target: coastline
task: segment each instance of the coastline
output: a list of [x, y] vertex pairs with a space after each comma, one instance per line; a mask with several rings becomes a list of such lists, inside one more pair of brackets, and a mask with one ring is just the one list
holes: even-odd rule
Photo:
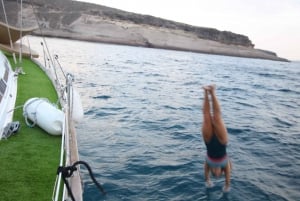
[[[246, 36], [228, 31], [220, 31], [214, 28], [198, 27], [173, 21], [163, 19], [147, 15], [143, 15], [124, 11], [99, 5], [77, 1], [64, 0], [57, 2], [49, 2], [45, 0], [39, 0], [34, 3], [40, 29], [44, 31], [36, 30], [33, 35], [52, 37], [72, 39], [85, 41], [144, 47], [186, 51], [201, 53], [240, 57], [264, 59], [278, 61], [290, 61], [286, 59], [279, 57], [273, 51], [256, 49], [255, 50], [253, 42]], [[32, 6], [26, 3], [23, 9], [23, 16], [26, 20], [21, 22], [30, 27], [37, 21], [31, 13]], [[21, 23], [15, 16], [10, 15], [11, 25], [18, 27]], [[16, 4], [9, 2], [8, 8], [14, 8]], [[47, 8], [43, 7], [41, 2], [47, 3]]]
[[99, 19], [90, 20], [94, 16], [82, 16], [75, 21], [68, 29], [45, 29], [42, 34], [34, 31], [34, 35], [62, 38], [94, 42], [113, 44], [135, 46], [184, 51], [189, 51], [199, 53], [210, 54], [239, 57], [263, 59], [288, 62], [289, 60], [279, 57], [273, 52], [264, 50], [256, 49], [251, 46], [247, 47], [246, 46], [227, 44], [216, 41], [198, 38], [194, 33], [177, 30], [146, 25], [134, 24], [129, 22]]

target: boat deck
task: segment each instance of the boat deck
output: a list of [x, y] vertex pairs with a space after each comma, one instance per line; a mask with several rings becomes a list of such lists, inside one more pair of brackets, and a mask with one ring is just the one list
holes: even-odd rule
[[[48, 98], [51, 103], [56, 103], [58, 99], [57, 94], [53, 85], [43, 70], [39, 68], [36, 64], [29, 59], [24, 59], [22, 67], [26, 74], [18, 76], [18, 92], [16, 102], [16, 106], [20, 108], [15, 109], [14, 117], [14, 121], [20, 121], [21, 127], [18, 133], [6, 140], [0, 140], [0, 159], [1, 163], [0, 168], [0, 188], [1, 200], [47, 200], [51, 199], [53, 187], [55, 180], [56, 171], [59, 164], [61, 140], [61, 136], [51, 136], [47, 134], [43, 130], [38, 127], [31, 128], [27, 126], [24, 119], [22, 106], [29, 98], [36, 97], [43, 97]], [[12, 66], [14, 66], [12, 57], [8, 56]]]

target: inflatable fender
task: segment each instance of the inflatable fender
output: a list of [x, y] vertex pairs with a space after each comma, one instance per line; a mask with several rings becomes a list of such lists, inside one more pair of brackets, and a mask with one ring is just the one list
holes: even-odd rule
[[73, 87], [71, 89], [71, 104], [70, 102], [71, 115], [72, 119], [76, 122], [80, 122], [83, 118], [84, 115], [83, 108], [80, 96], [77, 90]]
[[[64, 113], [53, 105], [53, 104], [48, 101], [48, 99], [42, 98], [32, 98], [28, 100], [27, 100], [23, 107], [23, 115], [25, 118], [26, 122], [28, 126], [32, 127], [36, 124], [48, 133], [52, 135], [61, 135], [62, 133], [64, 118]], [[30, 124], [29, 125], [28, 119], [29, 119], [34, 123]]]

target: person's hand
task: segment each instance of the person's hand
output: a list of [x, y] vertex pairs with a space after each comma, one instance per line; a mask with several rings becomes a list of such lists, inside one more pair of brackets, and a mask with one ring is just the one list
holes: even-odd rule
[[228, 193], [230, 190], [230, 186], [228, 185], [224, 185], [223, 190], [224, 193]]
[[211, 188], [215, 185], [209, 180], [205, 182], [206, 189], [207, 188]]

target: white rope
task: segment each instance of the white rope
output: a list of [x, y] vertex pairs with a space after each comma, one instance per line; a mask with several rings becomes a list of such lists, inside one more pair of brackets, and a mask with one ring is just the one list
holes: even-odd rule
[[[5, 19], [6, 25], [7, 23], [7, 27], [9, 38], [11, 48], [13, 48], [13, 45], [11, 37], [10, 28], [8, 26], [9, 26], [7, 18], [7, 16], [4, 4], [4, 0], [2, 0], [2, 5]], [[17, 63], [14, 52], [13, 55], [13, 56], [15, 64]]]
[[[23, 117], [24, 115], [25, 121], [27, 126], [33, 128], [37, 123], [37, 119], [36, 115], [37, 113], [37, 109], [42, 102], [45, 101], [49, 103], [50, 103], [48, 99], [46, 98], [38, 98], [34, 100], [33, 100], [26, 105], [23, 112]], [[32, 112], [30, 113], [34, 115], [34, 119], [31, 119], [32, 123], [32, 124], [29, 123], [28, 118], [28, 114], [27, 109], [32, 103], [36, 102], [39, 101], [39, 102], [36, 106], [34, 112]]]
[[[63, 161], [65, 166], [66, 166], [70, 165], [71, 161], [70, 160], [71, 155], [69, 147], [70, 147], [69, 143], [70, 139], [69, 138], [70, 112], [70, 93], [74, 93], [70, 91], [72, 81], [72, 77], [68, 76], [66, 82], [67, 80], [67, 88], [69, 89], [65, 90], [69, 93], [68, 96], [67, 100], [68, 100], [66, 105], [64, 105], [64, 113], [65, 115], [62, 134], [61, 152], [60, 161], [60, 165], [58, 166], [63, 167]], [[56, 178], [54, 187], [53, 192], [52, 200], [54, 201], [58, 201], [60, 192], [60, 188], [62, 176], [60, 171], [60, 173]], [[64, 191], [62, 200], [65, 200], [65, 196], [67, 195], [67, 190], [66, 192], [65, 184], [64, 187], [63, 191]]]
[[19, 105], [21, 106], [16, 106], [16, 107], [8, 111], [7, 113], [13, 112], [15, 110], [20, 108], [24, 106], [25, 105]]
[[22, 40], [23, 30], [22, 32], [23, 24], [23, 7], [22, 9], [23, 5], [23, 0], [21, 0], [20, 3], [20, 41], [19, 56], [19, 64], [23, 63], [22, 62]]
[[[42, 33], [41, 23], [40, 23], [36, 14], [38, 12], [36, 12], [34, 7], [31, 1], [30, 0], [31, 5], [35, 18], [36, 21], [38, 25], [40, 33], [41, 33], [43, 41], [42, 46], [43, 44], [43, 48], [45, 44], [45, 46], [46, 52], [49, 59], [50, 64], [51, 62], [50, 69], [52, 64], [52, 68], [54, 72], [55, 83], [57, 86], [61, 86], [60, 81], [58, 77], [57, 72], [55, 67], [55, 63], [53, 58], [50, 53], [50, 51], [48, 47], [48, 45], [44, 36], [43, 31]], [[44, 59], [46, 65], [46, 57], [44, 56]], [[44, 50], [44, 55], [45, 55], [45, 51]], [[45, 64], [45, 68], [46, 66]]]
[[27, 42], [29, 49], [31, 59], [32, 57], [32, 53], [30, 44], [28, 36], [26, 36]]
[[[63, 165], [64, 157], [64, 148], [66, 132], [66, 117], [64, 114], [64, 120], [62, 132], [61, 149], [60, 161], [59, 166], [61, 167]], [[59, 196], [60, 192], [60, 188], [61, 180], [62, 177], [61, 172], [57, 175], [56, 180], [54, 186], [52, 198], [52, 200], [58, 201]]]
[[[69, 105], [67, 104], [65, 108], [65, 111], [63, 111], [67, 114], [66, 117], [66, 125], [65, 148], [65, 152], [66, 152], [65, 156], [66, 160], [65, 162], [65, 166], [67, 166], [71, 165], [71, 161], [70, 144], [70, 132], [69, 134], [70, 129], [70, 125], [69, 114], [68, 115], [69, 111]], [[64, 197], [68, 195], [68, 194], [65, 184], [64, 187], [63, 200], [67, 199]]]

